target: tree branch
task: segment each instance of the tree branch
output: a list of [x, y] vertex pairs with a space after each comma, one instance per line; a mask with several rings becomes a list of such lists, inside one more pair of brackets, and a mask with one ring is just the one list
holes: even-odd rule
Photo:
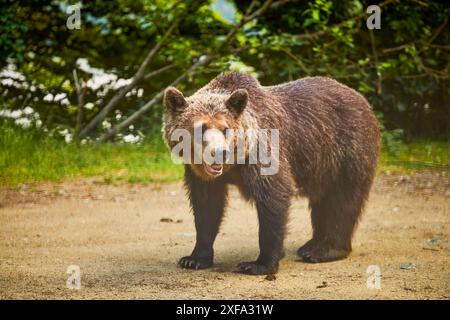
[[379, 70], [378, 69], [379, 60], [378, 59], [378, 55], [377, 53], [375, 41], [374, 34], [373, 30], [369, 29], [370, 40], [371, 44], [372, 54], [374, 59], [375, 69], [377, 76], [377, 80], [376, 84], [377, 86], [377, 94], [380, 95], [381, 95], [382, 91], [382, 76]]
[[[272, 4], [273, 0], [267, 0], [261, 7], [261, 8], [252, 13], [247, 12], [245, 16], [241, 19], [239, 23], [237, 24], [229, 31], [221, 45], [217, 48], [216, 52], [220, 52], [223, 48], [245, 24], [255, 19], [267, 10], [271, 4]], [[256, 4], [257, 0], [253, 0], [250, 6], [248, 11], [252, 9]]]
[[80, 133], [78, 138], [83, 138], [87, 136], [108, 114], [125, 96], [130, 90], [134, 88], [137, 83], [143, 78], [145, 70], [148, 65], [160, 50], [163, 44], [172, 33], [179, 24], [181, 20], [181, 17], [177, 17], [172, 23], [162, 37], [156, 44], [149, 52], [144, 60], [133, 77], [131, 82], [126, 86], [119, 90], [111, 99], [107, 104], [86, 126]]
[[174, 63], [167, 65], [159, 69], [153, 71], [145, 75], [143, 79], [146, 80], [147, 80], [159, 74], [176, 66], [176, 64]]
[[279, 50], [283, 52], [294, 61], [307, 76], [308, 74], [309, 76], [310, 72], [306, 67], [303, 62], [288, 49], [282, 48]]
[[432, 36], [428, 41], [427, 44], [430, 45], [439, 35], [446, 25], [448, 21], [448, 18], [446, 18], [443, 22], [436, 30]]
[[84, 101], [87, 90], [86, 84], [81, 78], [81, 82], [79, 81], [76, 69], [73, 69], [73, 75], [74, 81], [76, 88], [78, 105], [77, 112], [75, 129], [75, 133], [74, 136], [77, 137], [81, 128], [82, 121], [83, 117], [83, 113]]
[[409, 47], [413, 46], [417, 41], [417, 40], [410, 43], [404, 44], [396, 47], [386, 48], [381, 51], [384, 53], [388, 53], [398, 51], [400, 51]]
[[[172, 82], [169, 86], [174, 86], [185, 80], [187, 76], [195, 72], [199, 68], [208, 64], [219, 57], [219, 54], [226, 45], [227, 45], [242, 26], [260, 16], [272, 6], [276, 4], [276, 8], [288, 1], [278, 1], [273, 4], [273, 0], [267, 0], [261, 7], [253, 12], [254, 13], [247, 12], [243, 18], [229, 31], [224, 40], [211, 54], [199, 57], [197, 61], [187, 70], [180, 76]], [[108, 130], [104, 135], [99, 138], [98, 142], [104, 142], [114, 137], [118, 133], [129, 126], [147, 112], [148, 110], [159, 102], [163, 96], [165, 87], [163, 88], [149, 101], [129, 117], [114, 127]], [[252, 8], [256, 5], [256, 0], [254, 0], [250, 6]]]
[[419, 39], [396, 47], [386, 48], [381, 51], [384, 53], [389, 53], [402, 50], [413, 46], [422, 41], [425, 41], [425, 46], [421, 49], [418, 51], [423, 51], [427, 49], [429, 47], [444, 48], [444, 49], [449, 46], [442, 45], [444, 46], [436, 45], [432, 44], [432, 43], [439, 35], [448, 22], [448, 19], [445, 19], [443, 23], [437, 28], [431, 37], [427, 40]]

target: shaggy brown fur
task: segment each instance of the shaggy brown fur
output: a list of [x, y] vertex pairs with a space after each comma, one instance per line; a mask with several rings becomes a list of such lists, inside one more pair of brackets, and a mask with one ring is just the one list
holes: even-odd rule
[[[237, 271], [250, 274], [269, 274], [277, 271], [279, 261], [283, 256], [283, 243], [291, 198], [298, 192], [309, 198], [314, 237], [298, 250], [298, 255], [306, 262], [322, 262], [345, 258], [351, 250], [351, 240], [354, 229], [368, 195], [373, 179], [379, 155], [380, 135], [377, 121], [366, 99], [356, 91], [331, 79], [323, 77], [309, 77], [275, 86], [261, 86], [253, 76], [236, 73], [228, 73], [219, 76], [186, 100], [174, 87], [166, 91], [165, 100], [166, 110], [165, 135], [170, 147], [174, 145], [167, 139], [173, 130], [180, 127], [192, 130], [193, 121], [205, 116], [211, 121], [220, 117], [229, 128], [277, 128], [280, 133], [280, 146], [279, 173], [267, 177], [260, 174], [260, 164], [228, 165], [220, 177], [213, 179], [206, 177], [201, 166], [185, 165], [185, 182], [194, 214], [197, 233], [197, 242], [192, 254], [180, 260], [180, 266], [187, 268], [209, 268], [213, 262], [213, 243], [217, 234], [226, 204], [228, 183], [236, 185], [245, 198], [255, 203], [258, 214], [260, 254], [256, 261], [240, 263]], [[228, 101], [231, 94], [239, 89], [245, 89], [248, 93], [247, 101], [237, 102], [235, 107]]]

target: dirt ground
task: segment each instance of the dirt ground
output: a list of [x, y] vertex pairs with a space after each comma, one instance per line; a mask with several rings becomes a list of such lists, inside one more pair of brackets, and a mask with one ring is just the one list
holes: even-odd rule
[[[236, 190], [232, 190], [226, 217], [215, 245], [215, 265], [212, 269], [197, 271], [179, 269], [176, 264], [179, 258], [190, 253], [194, 245], [195, 231], [182, 183], [113, 186], [97, 183], [95, 179], [85, 179], [58, 184], [31, 186], [24, 185], [18, 190], [0, 188], [0, 299], [268, 299], [450, 299], [450, 172], [434, 172], [406, 175], [387, 173], [378, 175], [365, 212], [354, 238], [352, 254], [346, 260], [321, 264], [309, 264], [297, 261], [295, 252], [311, 235], [310, 219], [306, 199], [298, 199], [292, 204], [289, 231], [285, 244], [287, 254], [275, 279], [270, 280], [262, 276], [250, 276], [233, 273], [234, 267], [241, 261], [253, 260], [258, 255], [257, 221], [255, 209], [243, 201]], [[81, 290], [71, 290], [66, 287], [69, 265], [79, 265], [81, 273]], [[374, 265], [381, 271], [381, 289], [367, 287], [368, 267]]]

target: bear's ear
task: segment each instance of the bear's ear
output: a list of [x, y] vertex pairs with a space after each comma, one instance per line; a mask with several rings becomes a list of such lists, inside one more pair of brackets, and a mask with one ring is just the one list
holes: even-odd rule
[[243, 89], [238, 89], [233, 92], [230, 96], [226, 102], [226, 105], [229, 110], [238, 115], [240, 115], [246, 106], [248, 102], [248, 94], [247, 90]]
[[164, 95], [164, 104], [167, 109], [172, 113], [177, 113], [182, 112], [187, 105], [187, 102], [185, 98], [181, 92], [174, 87], [169, 87], [165, 90]]

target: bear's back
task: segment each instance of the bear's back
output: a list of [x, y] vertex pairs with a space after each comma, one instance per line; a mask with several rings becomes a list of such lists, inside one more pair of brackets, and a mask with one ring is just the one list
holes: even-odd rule
[[200, 91], [222, 92], [226, 92], [230, 93], [238, 89], [245, 89], [250, 92], [257, 90], [261, 90], [261, 86], [256, 78], [250, 75], [234, 72], [227, 72], [218, 76], [208, 83], [206, 86], [199, 90]]

